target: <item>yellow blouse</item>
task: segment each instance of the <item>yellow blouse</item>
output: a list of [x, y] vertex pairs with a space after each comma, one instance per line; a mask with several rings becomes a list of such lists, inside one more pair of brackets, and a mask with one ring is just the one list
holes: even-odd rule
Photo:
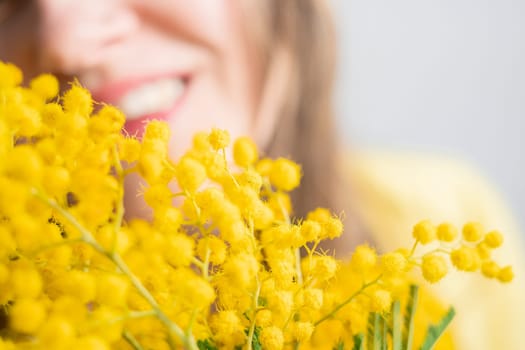
[[[470, 274], [454, 271], [438, 284], [430, 287], [430, 291], [455, 307], [457, 314], [451, 325], [455, 345], [458, 349], [475, 350], [518, 349], [524, 347], [525, 325], [525, 247], [517, 225], [498, 193], [475, 170], [456, 160], [415, 154], [401, 154], [374, 152], [355, 153], [346, 159], [345, 168], [358, 204], [356, 209], [380, 250], [390, 250], [412, 244], [411, 230], [413, 225], [422, 219], [429, 219], [435, 222], [449, 221], [459, 226], [468, 221], [478, 221], [488, 229], [496, 228], [505, 234], [505, 244], [494, 253], [497, 262], [513, 265], [516, 277], [511, 284], [505, 285], [493, 280], [488, 280], [478, 274]], [[445, 341], [444, 348], [451, 348], [451, 344]]]

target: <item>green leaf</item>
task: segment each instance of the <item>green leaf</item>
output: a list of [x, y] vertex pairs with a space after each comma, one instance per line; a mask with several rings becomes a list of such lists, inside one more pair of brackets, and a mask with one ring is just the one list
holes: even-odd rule
[[218, 350], [218, 349], [213, 343], [211, 339], [206, 339], [204, 340], [198, 340], [197, 342], [197, 346], [199, 350]]
[[267, 307], [268, 305], [267, 299], [263, 297], [260, 297], [259, 295], [257, 305], [260, 307]]
[[385, 319], [381, 316], [382, 333], [381, 342], [381, 350], [387, 350], [387, 346], [388, 328], [387, 323]]
[[455, 315], [455, 311], [453, 307], [450, 307], [448, 311], [442, 319], [435, 325], [430, 325], [428, 329], [422, 345], [420, 349], [423, 350], [428, 350], [432, 349], [448, 326], [454, 317]]
[[354, 340], [354, 344], [352, 350], [365, 350], [364, 347], [364, 337], [363, 333], [358, 333], [360, 334], [356, 334], [353, 339]]
[[366, 340], [367, 350], [372, 350], [373, 348], [374, 335], [375, 325], [375, 313], [370, 312], [368, 316], [367, 327], [367, 333]]
[[[345, 346], [343, 341], [341, 339], [333, 348], [332, 350], [344, 350]], [[354, 338], [355, 340], [355, 337]]]
[[392, 342], [393, 350], [402, 350], [402, 327], [400, 307], [400, 301], [398, 300], [393, 303], [392, 308]]
[[369, 315], [367, 328], [368, 328], [367, 346], [368, 350], [381, 350], [382, 346], [382, 335], [383, 337], [382, 330], [382, 320], [381, 316], [377, 313], [370, 313]]
[[254, 333], [252, 341], [252, 349], [255, 350], [262, 350], [262, 345], [261, 345], [259, 337], [260, 337], [261, 327], [257, 327], [257, 325], [254, 330]]
[[404, 330], [403, 349], [411, 350], [413, 341], [414, 333], [414, 318], [418, 300], [418, 293], [419, 287], [416, 285], [410, 285], [410, 293], [409, 298], [407, 302], [406, 309], [404, 317]]

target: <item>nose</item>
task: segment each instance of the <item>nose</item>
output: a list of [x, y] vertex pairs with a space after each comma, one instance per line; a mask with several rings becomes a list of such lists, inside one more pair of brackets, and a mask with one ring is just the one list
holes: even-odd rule
[[131, 35], [138, 26], [138, 20], [131, 8], [123, 0], [92, 0], [88, 1], [68, 0], [37, 0], [40, 13], [40, 52], [41, 66], [50, 71], [71, 75], [76, 74], [89, 69], [103, 60], [106, 52], [115, 44]]

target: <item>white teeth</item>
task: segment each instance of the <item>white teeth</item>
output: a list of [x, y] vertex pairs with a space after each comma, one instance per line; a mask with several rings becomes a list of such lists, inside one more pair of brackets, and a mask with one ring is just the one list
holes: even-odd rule
[[117, 104], [120, 109], [125, 113], [128, 119], [136, 119], [146, 115], [164, 111], [170, 108], [181, 95], [184, 91], [184, 82], [180, 79], [168, 79], [166, 78], [142, 85], [126, 94]]

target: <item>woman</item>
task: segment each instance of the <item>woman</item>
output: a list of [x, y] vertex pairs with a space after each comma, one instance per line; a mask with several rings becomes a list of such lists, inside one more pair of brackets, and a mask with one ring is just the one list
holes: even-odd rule
[[128, 116], [127, 129], [131, 134], [140, 133], [145, 120], [153, 118], [165, 119], [170, 123], [173, 134], [172, 155], [176, 156], [189, 146], [191, 137], [197, 130], [207, 130], [215, 126], [227, 129], [234, 135], [251, 135], [268, 154], [289, 156], [302, 164], [305, 175], [301, 192], [296, 194], [297, 212], [300, 216], [313, 205], [329, 206], [340, 212], [344, 206], [333, 204], [341, 200], [335, 195], [343, 184], [337, 178], [336, 162], [338, 158], [331, 101], [335, 53], [333, 28], [326, 1], [289, 1], [285, 2], [227, 1], [187, 5], [182, 1], [104, 1], [86, 2], [41, 0], [37, 1], [4, 1], [1, 6], [0, 58], [20, 65], [27, 78], [44, 71], [60, 74], [63, 85], [75, 77], [93, 93], [95, 99], [118, 105]]
[[[304, 175], [302, 186], [295, 194], [296, 215], [301, 216], [314, 206], [326, 206], [338, 213], [345, 209], [348, 232], [342, 241], [334, 243], [342, 253], [365, 239], [376, 241], [381, 248], [388, 249], [407, 244], [409, 225], [422, 218], [486, 221], [489, 225], [507, 225], [512, 239], [513, 230], [500, 202], [472, 172], [452, 163], [443, 171], [443, 162], [387, 157], [354, 157], [348, 166], [342, 166], [340, 151], [336, 136], [331, 103], [335, 61], [334, 30], [326, 1], [307, 0], [291, 1], [236, 1], [192, 2], [191, 8], [185, 1], [173, 0], [96, 0], [90, 1], [8, 0], [0, 3], [0, 59], [17, 63], [29, 77], [45, 71], [60, 74], [63, 84], [75, 77], [92, 92], [96, 100], [117, 105], [129, 116], [125, 127], [129, 133], [140, 135], [145, 121], [152, 118], [167, 120], [172, 130], [171, 154], [175, 157], [183, 152], [195, 132], [216, 126], [227, 129], [235, 136], [246, 135], [252, 136], [267, 154], [288, 156], [302, 164]], [[519, 293], [521, 284], [503, 291], [499, 286], [485, 285], [470, 299], [477, 301], [469, 306], [457, 291], [474, 292], [480, 280], [455, 278], [443, 286], [448, 291], [440, 291], [459, 309], [457, 346], [464, 349], [513, 348], [519, 333], [512, 330], [522, 324], [513, 313], [513, 308], [523, 308]], [[502, 325], [495, 329], [495, 318], [486, 316], [494, 310], [482, 300], [489, 293], [505, 294], [505, 304], [500, 307]], [[131, 215], [138, 215], [143, 205], [134, 198], [136, 183], [130, 185], [126, 211]], [[471, 192], [463, 195], [472, 199], [471, 203], [459, 202], [442, 205], [458, 194], [467, 183]], [[427, 183], [435, 180], [447, 195], [437, 200]], [[474, 324], [484, 336], [472, 337], [468, 325]], [[523, 266], [517, 251], [510, 251], [516, 265]], [[413, 187], [415, 171], [422, 186]], [[492, 208], [481, 208], [477, 202], [488, 203]], [[444, 174], [455, 174], [445, 180]], [[495, 332], [505, 326], [506, 332]], [[356, 196], [349, 196], [350, 187]]]

